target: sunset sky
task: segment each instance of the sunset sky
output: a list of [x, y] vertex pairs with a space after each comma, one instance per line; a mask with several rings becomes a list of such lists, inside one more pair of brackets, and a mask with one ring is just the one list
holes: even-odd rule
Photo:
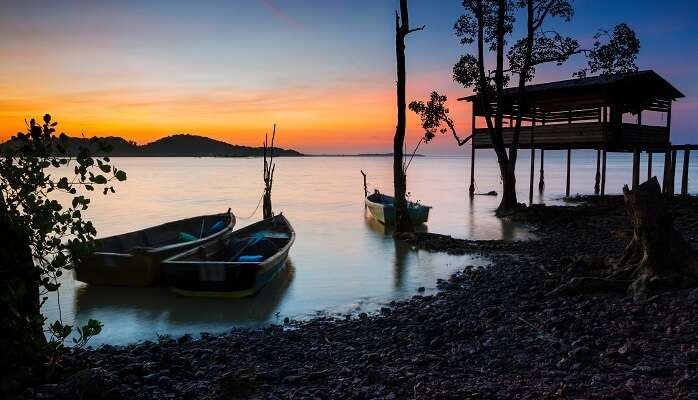
[[[277, 122], [280, 146], [311, 153], [389, 152], [395, 125], [394, 13], [398, 0], [335, 1], [331, 0], [147, 1], [24, 1], [0, 1], [0, 141], [24, 129], [24, 119], [48, 112], [54, 115], [63, 131], [71, 135], [117, 135], [143, 143], [174, 133], [200, 134], [236, 144], [259, 145], [264, 132]], [[636, 31], [641, 41], [639, 68], [656, 70], [687, 96], [675, 104], [672, 135], [674, 143], [698, 142], [698, 29], [698, 1], [607, 1], [577, 0], [574, 21], [549, 25], [589, 43], [595, 31], [625, 21]], [[411, 24], [427, 26], [425, 30], [408, 36], [408, 100], [426, 97], [432, 89], [448, 95], [457, 126], [467, 134], [470, 109], [454, 100], [470, 92], [452, 82], [451, 68], [464, 51], [451, 29], [462, 9], [458, 0], [409, 0]], [[553, 66], [539, 69], [536, 82], [568, 78], [581, 62], [581, 58], [564, 67]], [[462, 154], [465, 149], [456, 147], [451, 137], [440, 137], [423, 152], [435, 154]], [[417, 119], [410, 114], [408, 133], [412, 142], [421, 134]]]

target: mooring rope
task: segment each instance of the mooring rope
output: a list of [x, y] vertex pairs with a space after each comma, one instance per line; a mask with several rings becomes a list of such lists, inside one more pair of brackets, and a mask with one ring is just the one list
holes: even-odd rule
[[264, 195], [264, 193], [263, 192], [260, 198], [256, 207], [250, 215], [246, 217], [238, 217], [236, 214], [236, 219], [244, 220], [248, 220], [252, 218], [255, 215], [259, 208], [262, 202]]

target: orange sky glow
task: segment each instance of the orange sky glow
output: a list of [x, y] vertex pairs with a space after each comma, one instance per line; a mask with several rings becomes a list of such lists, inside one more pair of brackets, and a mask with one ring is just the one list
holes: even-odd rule
[[[48, 110], [59, 122], [59, 131], [72, 136], [120, 136], [143, 144], [174, 133], [189, 133], [202, 135], [235, 144], [255, 146], [260, 144], [264, 133], [276, 122], [280, 145], [308, 152], [336, 152], [331, 149], [340, 141], [343, 151], [363, 151], [368, 148], [389, 152], [395, 123], [395, 94], [389, 76], [381, 84], [364, 87], [349, 85], [321, 88], [298, 87], [274, 90], [257, 90], [230, 88], [196, 90], [174, 87], [130, 87], [75, 91], [58, 88], [33, 87], [29, 84], [13, 85], [9, 82], [0, 82], [4, 98], [0, 100], [0, 140], [5, 140], [17, 132], [25, 130], [24, 118], [39, 117]], [[454, 116], [459, 126], [465, 128], [464, 122], [469, 121], [469, 106], [459, 104], [453, 99]], [[409, 113], [409, 140], [416, 141], [422, 133], [416, 116]], [[430, 83], [429, 77], [422, 77], [422, 81], [411, 81], [412, 86], [426, 90]]]

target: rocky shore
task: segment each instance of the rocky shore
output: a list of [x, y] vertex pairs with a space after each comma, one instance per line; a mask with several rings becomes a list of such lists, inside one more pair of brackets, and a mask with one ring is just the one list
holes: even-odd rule
[[[484, 268], [467, 267], [440, 283], [439, 294], [390, 303], [375, 315], [354, 315], [339, 319], [321, 318], [303, 322], [291, 321], [259, 330], [234, 330], [223, 336], [184, 337], [122, 346], [72, 351], [67, 355], [52, 382], [41, 382], [23, 392], [25, 398], [139, 399], [233, 399], [237, 398], [386, 399], [422, 398], [457, 399], [554, 399], [563, 398], [630, 399], [698, 399], [698, 288], [661, 293], [638, 305], [621, 293], [603, 292], [564, 296], [548, 296], [550, 291], [573, 276], [593, 273], [595, 257], [620, 256], [632, 232], [620, 198], [586, 199], [575, 207], [534, 207], [511, 217], [529, 223], [539, 239], [527, 242], [466, 241], [438, 235], [419, 234], [402, 238], [423, 251], [476, 252], [487, 256], [492, 264]], [[677, 199], [671, 207], [677, 227], [694, 246], [698, 237], [698, 199]]]

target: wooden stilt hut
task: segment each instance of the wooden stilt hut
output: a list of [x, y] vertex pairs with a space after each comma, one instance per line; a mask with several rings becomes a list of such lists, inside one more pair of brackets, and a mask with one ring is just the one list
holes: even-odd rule
[[[533, 200], [535, 149], [541, 149], [541, 166], [539, 187], [543, 188], [543, 150], [567, 150], [566, 196], [570, 196], [570, 174], [572, 150], [581, 149], [597, 150], [597, 172], [595, 180], [596, 192], [605, 195], [606, 155], [610, 152], [633, 152], [633, 187], [639, 184], [641, 152], [648, 152], [650, 162], [652, 153], [664, 153], [668, 156], [664, 171], [664, 192], [673, 194], [673, 182], [672, 165], [675, 165], [676, 149], [690, 151], [698, 146], [671, 146], [670, 134], [672, 101], [685, 96], [654, 71], [649, 70], [629, 73], [567, 80], [526, 86], [526, 105], [518, 105], [518, 87], [509, 88], [504, 91], [503, 110], [505, 124], [503, 135], [505, 145], [511, 145], [516, 115], [522, 107], [522, 124], [519, 141], [519, 149], [531, 149], [531, 176], [529, 202]], [[476, 149], [488, 149], [493, 147], [486, 128], [478, 128], [478, 119], [484, 117], [476, 95], [458, 99], [472, 103], [473, 157]], [[686, 185], [688, 168], [685, 160], [682, 194]], [[474, 179], [474, 161], [471, 165], [471, 186]], [[655, 113], [654, 118], [642, 118], [649, 113]], [[496, 112], [496, 103], [492, 103], [492, 110]]]

